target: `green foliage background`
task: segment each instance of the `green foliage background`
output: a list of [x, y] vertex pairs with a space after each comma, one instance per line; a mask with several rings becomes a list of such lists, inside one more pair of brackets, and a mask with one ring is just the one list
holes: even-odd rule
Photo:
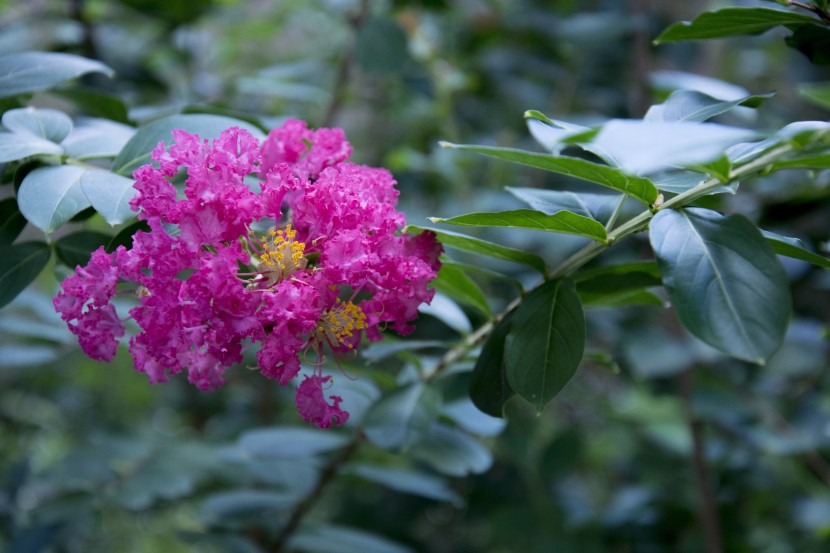
[[[509, 304], [519, 285], [532, 282], [534, 259], [523, 265], [467, 255], [463, 246], [441, 289], [461, 303], [461, 310], [440, 306], [420, 319], [414, 340], [383, 342], [346, 366], [360, 376], [346, 387], [358, 418], [373, 405], [362, 426], [324, 434], [300, 425], [288, 391], [264, 384], [261, 375], [239, 368], [226, 388], [203, 395], [181, 379], [150, 387], [123, 350], [111, 366], [85, 358], [50, 306], [57, 280], [69, 269], [52, 261], [36, 283], [0, 312], [0, 548], [11, 552], [164, 551], [349, 551], [382, 552], [715, 551], [710, 533], [717, 532], [723, 551], [821, 552], [830, 545], [830, 398], [827, 381], [830, 272], [796, 259], [782, 258], [793, 296], [794, 312], [784, 345], [762, 367], [726, 357], [689, 335], [658, 293], [613, 310], [609, 281], [576, 284], [601, 293], [586, 314], [588, 352], [576, 375], [538, 417], [533, 406], [512, 398], [505, 404], [506, 424], [477, 412], [467, 398], [473, 355], [438, 376], [413, 377], [437, 362], [442, 350]], [[744, 108], [720, 115], [716, 121], [756, 129], [777, 129], [792, 121], [828, 119], [828, 68], [786, 45], [781, 26], [761, 35], [653, 46], [651, 41], [676, 21], [693, 19], [715, 3], [647, 1], [325, 1], [45, 0], [1, 5], [0, 53], [34, 50], [72, 53], [99, 60], [115, 70], [115, 79], [97, 73], [34, 96], [29, 104], [136, 125], [178, 113], [213, 113], [241, 119], [267, 130], [289, 116], [345, 128], [359, 162], [387, 167], [395, 173], [409, 223], [430, 226], [425, 218], [523, 208], [515, 190], [585, 190], [575, 181], [549, 173], [438, 146], [442, 140], [540, 151], [522, 119], [527, 108], [587, 126], [611, 118], [639, 118], [674, 89], [726, 86], [701, 79], [700, 74], [744, 87], [748, 95], [776, 91], [757, 111]], [[829, 171], [793, 170], [741, 181], [740, 193], [706, 196], [697, 205], [744, 215], [764, 228], [801, 239], [814, 251], [826, 251], [830, 230]], [[553, 267], [585, 244], [581, 237], [504, 228], [475, 228], [469, 233], [536, 255]], [[52, 235], [53, 243], [80, 228], [112, 236], [125, 227], [81, 216]], [[609, 252], [609, 263], [648, 258], [648, 239], [639, 235]], [[4, 169], [0, 198], [9, 198], [29, 168]], [[648, 288], [660, 282], [648, 266], [629, 278]], [[486, 344], [481, 359], [501, 359], [498, 343]], [[42, 240], [43, 234], [29, 225], [17, 241]], [[741, 6], [777, 7], [771, 2], [734, 2]], [[284, 530], [299, 512], [298, 528], [287, 536]], [[3, 101], [3, 112], [21, 103], [12, 97]], [[511, 278], [491, 279], [491, 268]]]

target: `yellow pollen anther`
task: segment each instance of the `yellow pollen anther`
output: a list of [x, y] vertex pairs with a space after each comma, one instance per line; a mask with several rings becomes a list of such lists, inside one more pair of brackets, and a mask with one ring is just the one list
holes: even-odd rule
[[306, 243], [295, 241], [297, 232], [288, 224], [285, 230], [271, 229], [266, 238], [259, 239], [262, 250], [260, 258], [265, 267], [262, 272], [268, 275], [271, 282], [280, 282], [297, 270], [304, 269], [307, 265], [307, 260], [304, 256]]
[[340, 344], [344, 344], [348, 338], [352, 337], [355, 331], [359, 331], [366, 328], [366, 316], [362, 309], [350, 301], [346, 302], [337, 299], [335, 305], [321, 316], [317, 329], [319, 340], [324, 338], [333, 346]]

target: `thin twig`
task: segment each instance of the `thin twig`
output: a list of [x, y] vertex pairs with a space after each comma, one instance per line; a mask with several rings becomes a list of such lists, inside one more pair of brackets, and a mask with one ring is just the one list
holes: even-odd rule
[[[334, 84], [332, 88], [331, 98], [326, 110], [321, 127], [329, 127], [333, 125], [344, 100], [346, 91], [350, 78], [354, 55], [354, 46], [352, 45], [345, 50], [342, 54], [338, 68]], [[369, 5], [369, 0], [361, 0], [357, 10], [349, 19], [349, 24], [352, 30], [353, 40], [364, 21], [368, 13]]]
[[815, 14], [825, 23], [830, 24], [830, 14], [826, 11], [814, 4], [808, 5], [802, 3], [797, 1], [791, 1], [790, 4], [794, 6], [798, 7], [811, 12]]
[[358, 429], [352, 439], [323, 469], [312, 491], [300, 502], [296, 505], [287, 522], [276, 539], [273, 549], [274, 553], [279, 553], [283, 551], [288, 541], [298, 528], [305, 517], [321, 498], [328, 485], [333, 482], [339, 470], [356, 452], [364, 439], [363, 433]]
[[717, 503], [708, 470], [705, 454], [705, 447], [702, 422], [693, 414], [692, 400], [694, 383], [691, 370], [687, 370], [678, 377], [678, 385], [686, 414], [687, 421], [692, 440], [692, 461], [700, 502], [699, 515], [704, 532], [707, 553], [722, 553], [723, 549]]

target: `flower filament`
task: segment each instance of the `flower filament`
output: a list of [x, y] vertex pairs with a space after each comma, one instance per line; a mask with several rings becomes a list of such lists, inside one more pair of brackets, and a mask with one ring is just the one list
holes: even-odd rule
[[297, 270], [301, 270], [306, 268], [308, 261], [304, 256], [305, 252], [305, 243], [296, 241], [296, 231], [292, 229], [290, 222], [284, 230], [280, 229], [271, 229], [266, 237], [259, 239], [262, 252], [259, 256], [262, 266], [259, 271], [268, 277], [269, 283], [273, 284], [284, 280]]
[[349, 349], [355, 347], [351, 343], [345, 344], [353, 336], [355, 331], [359, 332], [366, 328], [366, 316], [362, 309], [350, 301], [344, 302], [338, 298], [334, 306], [322, 314], [315, 333], [318, 340], [325, 340], [333, 347], [346, 344]]

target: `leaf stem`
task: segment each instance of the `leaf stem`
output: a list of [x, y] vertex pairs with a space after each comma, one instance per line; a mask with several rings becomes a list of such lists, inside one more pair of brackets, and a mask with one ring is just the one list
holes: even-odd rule
[[[525, 292], [526, 295], [548, 280], [567, 277], [593, 259], [617, 241], [630, 235], [645, 229], [655, 213], [661, 209], [678, 209], [722, 186], [723, 182], [717, 178], [712, 178], [668, 200], [658, 208], [653, 207], [638, 214], [621, 225], [608, 234], [606, 243], [593, 241], [560, 263], [541, 283]], [[450, 349], [424, 377], [425, 382], [431, 380], [449, 366], [463, 358], [468, 352], [486, 339], [501, 320], [520, 305], [524, 295], [516, 297], [502, 312], [495, 315], [456, 346]], [[778, 157], [793, 150], [793, 145], [784, 144], [733, 170], [730, 176], [729, 181], [760, 171]], [[624, 203], [625, 196], [618, 207]]]
[[611, 231], [622, 211], [625, 203], [627, 199], [627, 195], [623, 194], [605, 226], [606, 231]]

